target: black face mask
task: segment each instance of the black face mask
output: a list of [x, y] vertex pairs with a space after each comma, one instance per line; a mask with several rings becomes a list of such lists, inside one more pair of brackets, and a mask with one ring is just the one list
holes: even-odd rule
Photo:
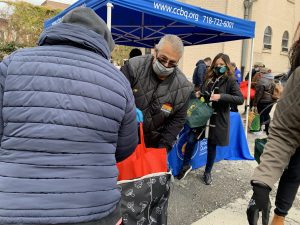
[[216, 72], [216, 75], [223, 75], [227, 70], [228, 69], [224, 66], [220, 66], [222, 67], [215, 67], [214, 70], [215, 74]]

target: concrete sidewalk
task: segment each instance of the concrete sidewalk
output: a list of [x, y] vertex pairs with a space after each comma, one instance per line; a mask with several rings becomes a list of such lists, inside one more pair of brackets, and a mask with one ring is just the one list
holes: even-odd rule
[[[248, 203], [247, 199], [248, 200], [251, 198], [252, 192], [248, 192], [245, 196], [245, 198], [243, 199], [238, 199], [235, 201], [223, 207], [216, 210], [202, 218], [196, 222], [191, 225], [248, 225], [247, 219], [245, 211], [247, 207]], [[287, 216], [285, 225], [299, 225], [300, 223], [300, 210], [293, 207], [290, 211], [288, 216]], [[272, 206], [275, 206], [274, 205], [274, 198], [271, 198]], [[273, 215], [273, 208], [272, 207], [272, 213], [270, 216], [270, 223]], [[262, 224], [260, 220], [258, 224]], [[298, 192], [298, 197], [300, 197], [299, 194]]]
[[[194, 225], [248, 225], [246, 213], [248, 202], [252, 194], [252, 190], [243, 197], [245, 198], [240, 198], [231, 203], [228, 204], [214, 211], [203, 217], [199, 220], [191, 224]], [[292, 207], [286, 219], [285, 225], [300, 225], [300, 208], [297, 203], [296, 206]], [[266, 137], [265, 133], [259, 134], [248, 133], [247, 138], [250, 152], [254, 155], [254, 142], [256, 138], [261, 138]], [[272, 219], [275, 202], [275, 195], [277, 188], [277, 186], [271, 194], [271, 198], [272, 206], [270, 217], [270, 224]], [[300, 199], [300, 189], [296, 197], [295, 202]], [[273, 107], [271, 114], [272, 116], [274, 111], [275, 107]], [[245, 123], [245, 117], [243, 114], [242, 118]], [[261, 225], [261, 214], [260, 219], [258, 225]], [[240, 111], [242, 111], [241, 108], [240, 106]], [[253, 169], [256, 165], [255, 163]]]

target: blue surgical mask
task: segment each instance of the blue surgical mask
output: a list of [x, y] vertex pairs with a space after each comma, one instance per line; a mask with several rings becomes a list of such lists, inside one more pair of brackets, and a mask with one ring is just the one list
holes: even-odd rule
[[227, 70], [226, 66], [222, 66], [220, 67], [216, 67], [214, 68], [214, 72], [218, 75], [223, 75]]
[[173, 73], [174, 69], [174, 67], [170, 68], [167, 68], [163, 65], [156, 59], [152, 66], [154, 71], [156, 75], [163, 77], [167, 77], [171, 74]]

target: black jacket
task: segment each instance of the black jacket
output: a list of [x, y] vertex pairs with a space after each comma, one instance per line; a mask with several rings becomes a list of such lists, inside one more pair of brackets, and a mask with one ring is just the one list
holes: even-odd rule
[[[230, 117], [230, 105], [231, 103], [239, 105], [243, 104], [244, 100], [242, 94], [234, 76], [230, 77], [224, 75], [215, 85], [215, 87], [219, 87], [219, 91], [221, 95], [221, 99], [217, 102], [213, 102], [212, 107], [214, 108], [214, 112], [210, 120], [209, 138], [212, 143], [221, 146], [225, 146], [229, 144], [229, 139]], [[206, 81], [202, 88], [202, 92], [211, 91], [208, 84], [209, 81]]]
[[178, 134], [182, 128], [185, 121], [188, 101], [190, 95], [193, 89], [192, 85], [181, 71], [177, 67], [175, 70], [166, 80], [162, 81], [158, 79], [152, 68], [153, 56], [151, 55], [130, 58], [121, 69], [130, 82], [135, 98], [136, 107], [143, 111], [144, 119], [144, 124], [145, 142], [148, 147], [153, 147], [164, 146], [171, 148]]

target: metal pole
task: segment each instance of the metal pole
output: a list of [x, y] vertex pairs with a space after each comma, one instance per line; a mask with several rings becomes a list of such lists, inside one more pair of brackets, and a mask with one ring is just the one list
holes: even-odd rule
[[[248, 48], [248, 40], [246, 39], [245, 38], [242, 42], [241, 62], [241, 71], [242, 79], [244, 79], [246, 63], [247, 59], [246, 54], [247, 56]], [[253, 4], [253, 1], [251, 0], [244, 0], [244, 19], [249, 20], [250, 18], [250, 14], [251, 8]]]
[[254, 45], [254, 38], [252, 38], [251, 41], [251, 54], [250, 58], [249, 73], [248, 85], [247, 96], [246, 111], [246, 115], [245, 132], [246, 137], [247, 139], [248, 127], [248, 118], [249, 112], [250, 96], [251, 83], [252, 77], [252, 71], [251, 73], [253, 62]]
[[113, 4], [109, 2], [106, 4], [107, 8], [107, 26], [110, 31], [111, 31], [111, 24], [112, 12]]

